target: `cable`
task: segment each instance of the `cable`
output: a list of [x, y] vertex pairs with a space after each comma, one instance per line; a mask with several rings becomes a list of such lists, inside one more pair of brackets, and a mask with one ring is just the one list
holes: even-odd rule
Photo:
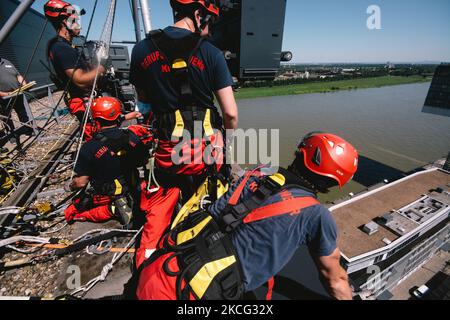
[[69, 295], [75, 295], [81, 292], [81, 297], [83, 296], [90, 290], [99, 282], [105, 281], [109, 273], [113, 268], [115, 263], [120, 260], [123, 255], [130, 249], [136, 240], [138, 235], [142, 232], [143, 228], [142, 226], [128, 243], [125, 248], [122, 252], [116, 252], [113, 257], [110, 263], [106, 264], [102, 269], [101, 274], [87, 282], [86, 284], [72, 291]]
[[50, 238], [45, 238], [29, 236], [14, 236], [9, 238], [1, 240], [0, 241], [0, 248], [22, 241], [25, 242], [29, 242], [45, 244], [50, 243]]
[[95, 0], [94, 7], [92, 11], [92, 15], [90, 20], [89, 23], [87, 30], [86, 37], [86, 42], [87, 40], [87, 36], [89, 35], [93, 20], [93, 18], [95, 14], [98, 2], [98, 0]]
[[[45, 32], [45, 30], [48, 24], [48, 19], [46, 19], [37, 42], [35, 46], [34, 47], [31, 57], [27, 65], [27, 67], [25, 73], [22, 77], [22, 81], [19, 88], [21, 88], [26, 80], [25, 80], [27, 76], [32, 63], [38, 48]], [[22, 91], [18, 90], [15, 96], [13, 101], [12, 106], [9, 112], [9, 118], [11, 117], [12, 111], [16, 103], [17, 99], [21, 92]], [[10, 105], [11, 104], [12, 98], [11, 98], [8, 103], [7, 109]]]
[[[78, 140], [77, 152], [75, 158], [75, 166], [78, 161], [79, 156], [81, 149], [83, 138], [90, 113], [91, 108], [94, 95], [97, 95], [95, 90], [98, 79], [99, 72], [101, 65], [101, 58], [103, 58], [109, 54], [109, 48], [111, 40], [114, 20], [114, 16], [116, 7], [116, 0], [111, 0], [109, 9], [107, 17], [104, 26], [102, 30], [102, 36], [100, 40], [101, 47], [99, 47], [97, 55], [98, 57], [98, 64], [95, 76], [93, 85], [86, 109], [83, 119], [83, 123], [79, 141]], [[74, 167], [72, 171], [70, 180], [72, 180], [75, 174]], [[103, 56], [100, 54], [103, 53]]]
[[138, 230], [132, 230], [114, 229], [93, 229], [95, 230], [91, 230], [85, 233], [73, 240], [73, 243], [75, 243], [89, 235], [93, 234], [94, 233], [99, 233], [99, 232], [103, 234], [104, 233], [116, 232], [123, 233], [137, 233], [140, 231]]

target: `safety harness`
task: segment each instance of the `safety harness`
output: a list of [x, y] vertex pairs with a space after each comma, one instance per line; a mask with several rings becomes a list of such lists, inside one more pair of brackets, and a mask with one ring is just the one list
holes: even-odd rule
[[[124, 167], [137, 167], [145, 165], [145, 155], [143, 150], [142, 154], [138, 152], [135, 149], [140, 142], [149, 138], [146, 136], [140, 137], [134, 133], [127, 129], [120, 129], [121, 133], [120, 137], [113, 138], [109, 137], [101, 132], [97, 133], [94, 137], [95, 140], [101, 142], [102, 145], [107, 147], [109, 151], [111, 151], [112, 156], [120, 159], [121, 167], [127, 169]], [[94, 188], [96, 193], [99, 194], [111, 196], [118, 196], [126, 194], [130, 191], [130, 187], [132, 188], [138, 184], [138, 178], [134, 174], [128, 179], [122, 175], [110, 183], [105, 183], [101, 186], [95, 186]], [[132, 149], [137, 152], [130, 153]], [[130, 165], [131, 162], [134, 165]]]
[[[278, 173], [271, 176], [265, 176], [258, 170], [248, 172], [242, 180], [230, 198], [226, 208], [219, 217], [215, 217], [206, 210], [201, 210], [188, 215], [180, 211], [171, 229], [163, 239], [162, 249], [156, 252], [142, 264], [139, 271], [141, 271], [161, 257], [169, 255], [163, 266], [165, 273], [170, 277], [176, 277], [176, 298], [180, 300], [188, 300], [192, 297], [198, 300], [236, 300], [241, 298], [244, 292], [242, 269], [231, 240], [231, 233], [236, 230], [239, 226], [283, 215], [299, 215], [302, 209], [319, 204], [316, 198], [310, 197], [289, 198], [279, 202], [264, 206], [261, 205], [271, 196], [292, 187], [306, 189], [300, 185], [297, 178], [286, 170], [281, 169]], [[253, 195], [242, 202], [240, 197], [251, 177], [259, 177], [259, 183], [254, 188]], [[169, 265], [172, 259], [176, 259], [179, 270], [170, 270]]]
[[197, 33], [192, 33], [180, 39], [172, 39], [162, 30], [154, 30], [148, 34], [148, 44], [152, 43], [154, 47], [161, 53], [160, 58], [170, 70], [168, 74], [169, 80], [169, 85], [172, 92], [176, 93], [178, 100], [175, 112], [156, 115], [156, 122], [158, 130], [158, 137], [162, 140], [170, 140], [173, 138], [182, 138], [184, 129], [194, 134], [194, 122], [199, 121], [203, 121], [203, 130], [206, 137], [211, 137], [214, 133], [213, 129], [222, 129], [222, 119], [215, 109], [210, 106], [200, 106], [198, 101], [193, 94], [192, 84], [190, 80], [189, 63], [199, 49], [204, 39]]
[[9, 157], [7, 153], [1, 153], [0, 156], [0, 196], [8, 194], [14, 187], [17, 182], [21, 180], [21, 175], [18, 173], [13, 165], [13, 160]]

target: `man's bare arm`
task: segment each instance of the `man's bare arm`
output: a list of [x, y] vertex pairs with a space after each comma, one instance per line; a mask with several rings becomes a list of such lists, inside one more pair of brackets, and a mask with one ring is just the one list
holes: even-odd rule
[[0, 97], [6, 97], [11, 95], [11, 92], [4, 92], [0, 91]]
[[322, 277], [325, 281], [327, 285], [330, 295], [339, 300], [352, 300], [352, 291], [349, 284], [347, 272], [341, 267], [340, 263], [340, 252], [338, 248], [329, 256], [315, 258], [315, 262], [320, 273]]
[[232, 88], [231, 86], [224, 88], [215, 92], [215, 95], [221, 108], [224, 119], [224, 123], [225, 129], [237, 129], [238, 125], [238, 109]]
[[[94, 83], [95, 77], [97, 73], [97, 68], [93, 68], [95, 69], [88, 71], [84, 71], [80, 69], [69, 69], [65, 70], [66, 75], [71, 79], [76, 86], [83, 89], [91, 89]], [[100, 66], [99, 73], [99, 78], [105, 71], [104, 66]]]

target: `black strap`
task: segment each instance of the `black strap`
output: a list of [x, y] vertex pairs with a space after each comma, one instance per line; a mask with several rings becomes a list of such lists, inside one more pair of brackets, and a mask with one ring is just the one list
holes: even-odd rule
[[242, 224], [244, 218], [252, 211], [256, 209], [272, 195], [281, 190], [282, 186], [278, 184], [270, 178], [264, 178], [261, 182], [254, 194], [249, 198], [242, 202], [234, 206], [227, 205], [223, 212], [220, 216], [218, 221], [219, 225], [224, 232], [230, 233]]
[[41, 64], [48, 70], [50, 80], [54, 83], [58, 90], [63, 90], [65, 89], [65, 85], [64, 80], [60, 78], [60, 77], [57, 73], [52, 63], [50, 63], [50, 53], [53, 46], [55, 44], [58, 42], [62, 41], [59, 36], [55, 36], [57, 37], [52, 38], [48, 43], [46, 51], [46, 55], [47, 65], [45, 65], [41, 60]]
[[[189, 62], [199, 49], [204, 39], [199, 34], [193, 33], [179, 39], [172, 39], [162, 30], [156, 30], [149, 33], [148, 38], [155, 48], [161, 53], [163, 58], [169, 65], [171, 72], [171, 78], [169, 83], [173, 90], [173, 91], [178, 93], [179, 107], [182, 108], [191, 105], [198, 105], [193, 96], [192, 85], [189, 75]], [[187, 63], [187, 67], [175, 71], [172, 67], [173, 62], [178, 59], [182, 59]]]
[[280, 168], [278, 172], [284, 176], [285, 182], [283, 186], [268, 177], [263, 178], [252, 196], [244, 201], [234, 206], [228, 205], [218, 219], [218, 224], [224, 232], [230, 233], [243, 223], [243, 221], [250, 212], [258, 208], [271, 196], [277, 193], [294, 187], [302, 189], [313, 194], [316, 194], [311, 190], [301, 185], [301, 180], [284, 168]]
[[111, 150], [116, 153], [125, 149], [129, 146], [130, 140], [130, 132], [127, 130], [120, 130], [122, 134], [118, 138], [114, 138], [108, 137], [104, 134], [100, 132], [95, 135], [95, 139], [99, 141], [106, 146]]

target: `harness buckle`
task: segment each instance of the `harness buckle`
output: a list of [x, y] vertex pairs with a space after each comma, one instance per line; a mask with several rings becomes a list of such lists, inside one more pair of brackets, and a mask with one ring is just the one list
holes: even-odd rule
[[282, 187], [281, 185], [269, 177], [264, 180], [259, 186], [254, 193], [254, 195], [260, 199], [266, 199]]
[[222, 230], [223, 230], [227, 233], [229, 233], [236, 229], [242, 222], [249, 212], [248, 208], [246, 207], [244, 203], [242, 203], [235, 206], [227, 206], [224, 211], [224, 213], [221, 218], [219, 224]]

